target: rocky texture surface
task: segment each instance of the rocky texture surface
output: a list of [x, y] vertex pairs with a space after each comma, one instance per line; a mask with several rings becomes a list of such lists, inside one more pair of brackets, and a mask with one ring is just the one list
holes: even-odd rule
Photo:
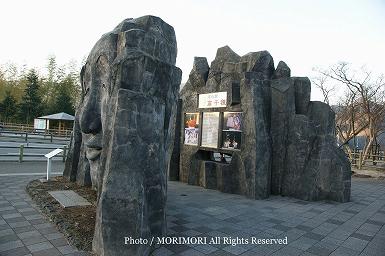
[[74, 154], [78, 152], [80, 156], [77, 177], [86, 181], [86, 170], [89, 163], [89, 178], [98, 193], [98, 201], [93, 249], [98, 255], [149, 255], [152, 249], [149, 245], [124, 245], [124, 237], [147, 238], [166, 235], [165, 210], [168, 168], [173, 144], [175, 119], [179, 87], [181, 79], [181, 70], [175, 66], [177, 47], [174, 29], [158, 17], [145, 16], [134, 19], [126, 19], [112, 31], [103, 35], [93, 48], [81, 73], [84, 98], [79, 108], [79, 121], [82, 134], [82, 146], [73, 150]]
[[63, 174], [63, 175], [67, 180], [72, 181], [76, 181], [76, 178], [78, 170], [78, 166], [80, 155], [80, 151], [82, 143], [82, 135], [80, 130], [79, 121], [77, 113], [76, 112], [75, 117], [73, 131], [72, 136], [70, 141], [69, 152], [68, 152], [65, 164], [65, 168]]
[[[334, 113], [327, 104], [310, 101], [311, 85], [308, 77], [291, 77], [291, 70], [285, 62], [280, 61], [275, 70], [272, 56], [267, 51], [255, 52], [240, 56], [226, 46], [218, 49], [216, 56], [209, 68], [206, 58], [196, 57], [187, 82], [180, 93], [182, 122], [176, 123], [181, 137], [178, 145], [174, 147], [173, 158], [180, 165], [174, 164], [170, 173], [184, 182], [226, 192], [243, 194], [252, 198], [265, 198], [272, 194], [291, 196], [307, 200], [321, 200], [326, 199], [344, 202], [350, 199], [350, 165], [343, 151], [337, 148], [334, 127]], [[231, 151], [221, 148], [211, 149], [185, 144], [183, 139], [184, 129], [183, 113], [206, 112], [206, 111], [219, 112], [242, 112], [243, 117], [242, 132], [242, 143], [240, 151]], [[198, 94], [226, 91], [228, 96], [226, 108], [198, 109]], [[223, 153], [233, 156], [229, 163], [214, 161], [213, 152]], [[232, 93], [240, 87], [240, 102], [234, 101]]]

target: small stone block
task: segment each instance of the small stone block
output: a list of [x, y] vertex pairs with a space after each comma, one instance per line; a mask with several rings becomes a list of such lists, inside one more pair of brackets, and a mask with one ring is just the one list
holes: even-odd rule
[[48, 193], [57, 200], [64, 208], [78, 206], [84, 206], [91, 205], [86, 199], [82, 197], [72, 190], [64, 190], [60, 191], [52, 191]]

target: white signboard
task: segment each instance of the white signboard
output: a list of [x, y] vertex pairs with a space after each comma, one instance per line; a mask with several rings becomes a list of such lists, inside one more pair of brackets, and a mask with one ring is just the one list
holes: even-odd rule
[[58, 154], [64, 151], [61, 149], [56, 149], [52, 151], [47, 154], [45, 154], [45, 156], [47, 159], [47, 181], [49, 180], [51, 171], [52, 161], [52, 157], [53, 157]]
[[202, 131], [202, 139], [201, 146], [204, 147], [217, 148], [218, 146], [218, 140], [219, 120], [219, 112], [205, 112], [204, 114], [203, 112]]
[[198, 104], [198, 108], [209, 108], [226, 107], [227, 103], [227, 92], [216, 92], [218, 93], [199, 94]]
[[45, 154], [45, 157], [50, 159], [51, 158], [56, 155], [64, 151], [61, 149], [56, 149], [52, 151], [47, 154]]
[[34, 119], [34, 128], [37, 129], [42, 129], [42, 130], [47, 128], [46, 125], [46, 120], [44, 119]]

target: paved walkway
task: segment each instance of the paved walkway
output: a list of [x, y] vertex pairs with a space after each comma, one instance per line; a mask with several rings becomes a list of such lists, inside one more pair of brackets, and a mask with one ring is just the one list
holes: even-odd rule
[[[35, 176], [38, 174], [44, 175], [46, 172], [47, 161], [31, 161], [19, 163], [14, 161], [8, 161], [4, 162], [0, 161], [0, 178], [4, 176], [22, 175], [23, 176]], [[62, 174], [64, 169], [64, 164], [61, 160], [57, 161], [52, 161], [52, 174]], [[34, 178], [30, 177], [31, 181]], [[0, 184], [2, 183], [0, 180]]]
[[190, 246], [184, 245], [163, 247], [155, 255], [225, 255], [281, 255], [285, 256], [294, 255], [344, 255], [349, 256], [360, 255], [385, 256], [385, 182], [371, 179], [360, 179], [354, 178], [352, 182], [352, 200], [348, 203], [309, 202], [275, 195], [267, 200], [251, 200], [241, 196], [221, 193], [217, 191], [208, 190], [175, 182], [169, 182], [168, 199], [168, 231], [170, 236], [192, 236], [248, 238], [250, 242], [251, 237], [262, 238], [288, 238], [288, 245], [239, 245], [233, 246], [221, 243], [217, 245], [206, 245]]
[[22, 176], [1, 176], [0, 182], [0, 255], [4, 256], [8, 255], [13, 256], [29, 255], [44, 256], [67, 255], [84, 255], [68, 244], [67, 240], [57, 230], [54, 225], [47, 220], [42, 215], [36, 208], [36, 206], [31, 200], [25, 190], [26, 185], [30, 180], [40, 177]]
[[[176, 182], [169, 182], [168, 201], [168, 235], [208, 237], [221, 237], [221, 243], [213, 245], [167, 245], [156, 251], [154, 255], [251, 255], [367, 255], [379, 256], [385, 255], [385, 182], [366, 179], [354, 179], [352, 185], [352, 201], [344, 204], [321, 202], [308, 202], [285, 197], [275, 196], [265, 200], [250, 200], [238, 195], [226, 194]], [[0, 184], [0, 255], [85, 255], [69, 245], [62, 235], [38, 212], [25, 191], [27, 182], [38, 177], [24, 176], [1, 176]], [[223, 237], [242, 238], [288, 238], [288, 245], [233, 245], [223, 244]]]
[[[81, 254], [75, 248], [71, 247], [61, 233], [59, 233], [53, 225], [40, 214], [35, 205], [25, 191], [26, 184], [33, 179], [44, 177], [46, 170], [46, 162], [25, 162], [21, 163], [9, 162], [0, 162], [0, 255], [10, 255], [14, 256], [25, 255], [77, 255]], [[62, 173], [64, 167], [64, 163], [60, 161], [53, 161], [53, 165], [52, 169], [54, 173]]]

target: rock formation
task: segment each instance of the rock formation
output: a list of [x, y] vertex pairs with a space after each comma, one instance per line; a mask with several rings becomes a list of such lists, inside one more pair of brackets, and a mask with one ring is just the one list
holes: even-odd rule
[[[98, 201], [93, 250], [99, 255], [150, 255], [151, 249], [149, 245], [125, 244], [124, 237], [141, 238], [149, 238], [153, 236], [161, 236], [166, 234], [165, 206], [167, 190], [167, 172], [171, 155], [174, 136], [174, 128], [178, 94], [181, 78], [181, 70], [175, 66], [177, 47], [174, 29], [158, 17], [145, 16], [134, 19], [127, 19], [122, 22], [112, 31], [103, 35], [93, 48], [81, 73], [84, 96], [76, 116], [79, 124], [74, 127], [75, 137], [72, 144], [72, 154], [66, 165], [65, 176], [72, 179], [77, 176], [77, 182], [85, 184], [91, 182], [93, 187], [98, 191]], [[75, 162], [79, 158], [79, 165]]]
[[[93, 249], [98, 255], [149, 255], [152, 248], [147, 244], [124, 244], [124, 238], [148, 238], [166, 235], [165, 207], [167, 191], [167, 178], [226, 192], [242, 194], [255, 199], [266, 198], [271, 194], [291, 196], [306, 200], [321, 200], [325, 199], [346, 202], [350, 197], [350, 165], [345, 155], [336, 145], [334, 125], [334, 113], [326, 103], [310, 101], [311, 84], [307, 77], [291, 77], [290, 69], [282, 60], [275, 69], [273, 57], [267, 51], [255, 52], [240, 56], [226, 46], [218, 49], [215, 59], [209, 66], [206, 58], [196, 57], [187, 83], [178, 95], [182, 71], [175, 66], [177, 47], [174, 29], [159, 18], [152, 16], [145, 16], [135, 19], [126, 19], [112, 31], [103, 35], [93, 48], [81, 72], [83, 98], [76, 114], [73, 140], [63, 176], [82, 185], [91, 185], [99, 193]], [[197, 130], [196, 125], [201, 125], [203, 114], [211, 112], [219, 113], [217, 147], [202, 146], [202, 127], [199, 127], [199, 139], [193, 143], [184, 144], [185, 124], [185, 113], [200, 113], [199, 123], [187, 123], [189, 129]], [[228, 111], [242, 116], [241, 142], [232, 141], [232, 149], [222, 147], [224, 117]], [[198, 95], [226, 91], [225, 106], [204, 108], [198, 108]], [[215, 160], [215, 154], [220, 154], [220, 160]]]
[[[242, 112], [242, 142], [240, 150], [229, 150], [221, 147], [220, 140], [217, 148], [205, 148], [199, 145], [188, 145], [184, 143], [183, 136], [176, 138], [173, 155], [175, 169], [170, 170], [170, 174], [182, 181], [191, 184], [219, 190], [225, 192], [243, 194], [252, 198], [266, 198], [271, 194], [291, 196], [306, 200], [321, 200], [325, 199], [346, 202], [350, 197], [350, 165], [343, 151], [337, 148], [335, 135], [334, 112], [326, 103], [310, 101], [311, 84], [307, 77], [291, 77], [291, 71], [284, 61], [280, 61], [276, 69], [271, 55], [267, 51], [253, 52], [240, 57], [227, 46], [218, 49], [216, 56], [209, 67], [206, 58], [196, 56], [188, 81], [180, 93], [180, 115], [182, 120], [176, 123], [179, 134], [184, 134], [183, 113], [230, 112]], [[198, 95], [215, 92], [227, 92], [227, 106], [220, 108], [198, 108]], [[214, 153], [231, 155], [231, 162], [214, 161]], [[240, 100], [235, 96], [240, 94]]]

